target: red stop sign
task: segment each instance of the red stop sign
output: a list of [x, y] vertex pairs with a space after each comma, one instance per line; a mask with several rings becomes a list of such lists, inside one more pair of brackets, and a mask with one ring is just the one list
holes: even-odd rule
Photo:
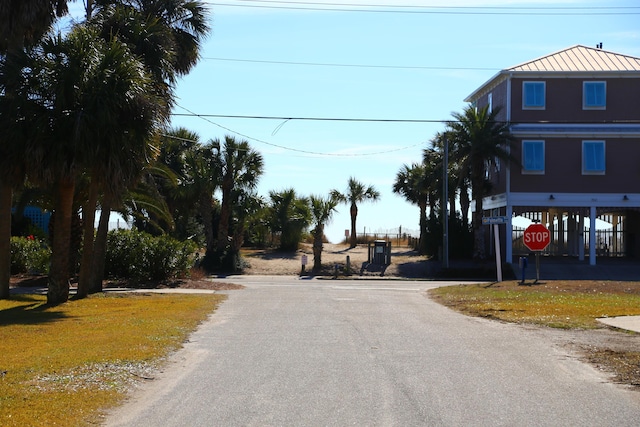
[[524, 232], [523, 238], [523, 242], [526, 247], [532, 251], [542, 251], [549, 245], [550, 241], [550, 232], [544, 225], [540, 224], [530, 224]]

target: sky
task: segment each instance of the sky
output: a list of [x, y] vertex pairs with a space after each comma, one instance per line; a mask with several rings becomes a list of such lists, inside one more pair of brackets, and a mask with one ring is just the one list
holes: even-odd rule
[[[211, 33], [202, 46], [200, 63], [177, 83], [177, 103], [171, 125], [198, 132], [202, 142], [230, 135], [246, 141], [264, 157], [264, 172], [256, 189], [267, 199], [269, 192], [293, 188], [299, 196], [326, 195], [333, 189], [345, 191], [350, 176], [379, 190], [380, 201], [360, 203], [356, 232], [405, 232], [418, 235], [419, 209], [391, 191], [396, 175], [403, 165], [421, 161], [423, 150], [454, 112], [460, 112], [466, 106], [464, 99], [500, 70], [579, 44], [594, 47], [602, 41], [604, 50], [640, 57], [640, 4], [635, 0], [528, 1], [512, 0], [295, 0], [281, 1], [222, 0], [205, 2], [211, 13]], [[332, 243], [341, 241], [350, 227], [349, 206], [341, 205], [324, 232]], [[82, 2], [70, 3], [71, 10], [81, 8]]]

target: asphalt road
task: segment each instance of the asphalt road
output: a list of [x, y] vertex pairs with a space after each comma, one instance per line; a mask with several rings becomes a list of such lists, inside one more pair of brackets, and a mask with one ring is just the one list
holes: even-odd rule
[[462, 316], [427, 299], [424, 289], [436, 283], [391, 281], [349, 281], [242, 278], [238, 280], [248, 288], [230, 292], [229, 300], [193, 335], [184, 350], [175, 355], [162, 374], [135, 393], [131, 401], [108, 416], [106, 426], [540, 426], [637, 426], [640, 419], [640, 394], [612, 384], [590, 366], [579, 361], [535, 329]]

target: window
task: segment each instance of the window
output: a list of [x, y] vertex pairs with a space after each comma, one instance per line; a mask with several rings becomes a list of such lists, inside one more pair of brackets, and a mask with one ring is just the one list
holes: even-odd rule
[[605, 174], [605, 141], [583, 141], [582, 156], [582, 170], [583, 174]]
[[545, 109], [545, 82], [538, 82], [525, 81], [523, 84], [523, 109]]
[[544, 174], [545, 169], [544, 148], [544, 141], [540, 140], [524, 140], [522, 143], [522, 158], [523, 174]]
[[493, 100], [492, 93], [489, 93], [488, 96], [488, 111], [490, 114], [493, 110]]
[[583, 109], [606, 109], [606, 82], [600, 81], [589, 81], [587, 82], [583, 82]]

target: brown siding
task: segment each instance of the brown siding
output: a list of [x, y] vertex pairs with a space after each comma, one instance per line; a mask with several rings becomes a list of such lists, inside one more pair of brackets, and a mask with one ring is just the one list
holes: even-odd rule
[[[588, 193], [638, 193], [640, 186], [640, 139], [608, 139], [607, 138], [530, 138], [545, 140], [545, 175], [522, 174], [521, 167], [514, 167], [511, 171], [511, 192]], [[582, 175], [582, 140], [605, 140], [606, 175]], [[521, 139], [515, 145], [514, 154], [519, 160], [521, 157]]]
[[499, 107], [500, 111], [496, 117], [496, 119], [502, 121], [506, 121], [507, 117], [507, 84], [506, 80], [490, 90], [488, 93], [486, 93], [477, 99], [476, 103], [478, 108], [482, 108], [488, 104], [488, 94], [491, 93], [493, 98], [493, 106], [494, 110]]
[[[640, 116], [640, 79], [636, 78], [599, 79], [595, 78], [543, 78], [538, 80], [546, 82], [546, 106], [544, 110], [522, 110], [522, 81], [537, 81], [533, 79], [513, 78], [512, 87], [512, 122], [519, 122], [523, 123], [548, 121], [553, 122], [590, 122], [638, 120]], [[582, 85], [584, 81], [606, 81], [607, 89], [606, 110], [582, 110]]]

